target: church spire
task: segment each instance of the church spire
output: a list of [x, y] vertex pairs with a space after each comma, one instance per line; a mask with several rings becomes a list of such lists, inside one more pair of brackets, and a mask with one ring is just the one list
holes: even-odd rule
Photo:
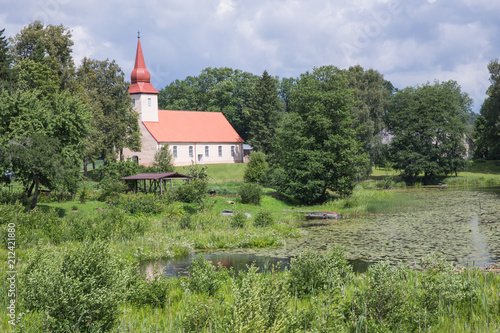
[[150, 80], [150, 74], [146, 67], [141, 45], [140, 40], [140, 35], [138, 32], [138, 41], [136, 54], [135, 65], [133, 70], [131, 74], [131, 85], [129, 89], [129, 93], [132, 94], [141, 93], [158, 94], [158, 91], [151, 85]]

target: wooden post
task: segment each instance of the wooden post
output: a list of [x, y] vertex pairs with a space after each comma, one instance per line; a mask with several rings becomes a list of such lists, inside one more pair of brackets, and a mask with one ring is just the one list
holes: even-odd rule
[[138, 180], [136, 179], [134, 183], [134, 191], [136, 195], [138, 191]]

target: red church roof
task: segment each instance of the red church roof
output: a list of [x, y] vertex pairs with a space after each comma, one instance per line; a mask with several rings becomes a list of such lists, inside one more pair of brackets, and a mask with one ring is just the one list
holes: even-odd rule
[[221, 112], [183, 111], [159, 110], [159, 122], [142, 122], [157, 142], [190, 142], [194, 143], [199, 142], [234, 142], [243, 143], [244, 141], [233, 128]]
[[150, 74], [146, 67], [139, 37], [138, 41], [136, 54], [135, 65], [133, 70], [131, 74], [131, 84], [129, 88], [129, 93], [132, 94], [141, 93], [158, 94], [158, 91], [151, 85], [150, 80]]

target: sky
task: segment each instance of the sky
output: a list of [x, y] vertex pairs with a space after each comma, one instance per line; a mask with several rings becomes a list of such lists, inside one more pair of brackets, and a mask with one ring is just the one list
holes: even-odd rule
[[474, 101], [473, 111], [478, 112], [484, 100], [489, 81], [488, 62], [500, 57], [500, 19], [500, 1], [487, 0], [256, 0], [34, 0], [0, 0], [0, 29], [5, 28], [4, 36], [13, 36], [33, 21], [40, 20], [45, 24], [62, 25], [72, 31], [73, 57], [77, 68], [84, 57], [101, 60], [115, 60], [129, 80], [134, 65], [138, 30], [147, 67], [151, 74], [151, 82], [158, 91], [175, 80], [198, 75], [204, 68], [228, 67], [260, 75], [266, 70], [270, 75], [282, 77], [296, 77], [319, 66], [332, 65], [342, 68], [358, 65], [378, 71], [397, 88], [426, 84], [427, 82], [455, 80]]

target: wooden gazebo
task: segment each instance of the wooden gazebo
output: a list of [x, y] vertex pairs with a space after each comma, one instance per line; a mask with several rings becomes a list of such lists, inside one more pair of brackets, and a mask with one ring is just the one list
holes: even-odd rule
[[166, 173], [143, 173], [132, 176], [124, 177], [120, 180], [130, 180], [134, 181], [134, 192], [137, 193], [138, 187], [138, 181], [144, 181], [144, 186], [145, 190], [148, 179], [149, 181], [149, 192], [156, 192], [160, 188], [160, 194], [163, 194], [163, 189], [165, 188], [167, 179], [171, 181], [170, 182], [171, 188], [173, 188], [173, 179], [180, 179], [189, 180], [195, 178], [188, 175], [180, 174], [177, 172], [170, 172]]

